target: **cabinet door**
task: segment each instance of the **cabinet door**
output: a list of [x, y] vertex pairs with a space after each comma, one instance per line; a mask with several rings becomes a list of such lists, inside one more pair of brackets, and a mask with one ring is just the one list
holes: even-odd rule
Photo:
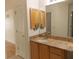
[[31, 59], [39, 59], [38, 50], [38, 44], [34, 42], [29, 43], [31, 44]]
[[50, 54], [50, 59], [64, 59], [64, 57], [53, 53]]
[[39, 45], [39, 53], [40, 59], [49, 59], [49, 50], [48, 46], [40, 44]]

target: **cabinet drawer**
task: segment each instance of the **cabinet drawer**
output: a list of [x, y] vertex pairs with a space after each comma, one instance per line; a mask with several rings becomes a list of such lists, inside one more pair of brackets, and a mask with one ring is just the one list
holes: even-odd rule
[[50, 47], [50, 52], [53, 53], [60, 55], [64, 55], [64, 50], [52, 47]]
[[64, 57], [63, 56], [57, 55], [53, 53], [50, 54], [50, 59], [64, 59]]

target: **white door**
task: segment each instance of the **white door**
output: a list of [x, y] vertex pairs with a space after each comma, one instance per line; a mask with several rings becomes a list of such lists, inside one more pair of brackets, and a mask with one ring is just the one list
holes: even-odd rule
[[27, 45], [26, 47], [27, 43], [25, 42], [27, 42], [26, 37], [27, 36], [26, 33], [25, 29], [27, 26], [27, 24], [25, 28], [25, 24], [26, 16], [25, 12], [26, 14], [25, 9], [26, 8], [19, 6], [15, 9], [15, 20], [16, 34], [16, 54], [23, 57], [25, 59], [26, 58], [26, 54], [27, 52], [26, 51], [27, 47], [26, 49]]

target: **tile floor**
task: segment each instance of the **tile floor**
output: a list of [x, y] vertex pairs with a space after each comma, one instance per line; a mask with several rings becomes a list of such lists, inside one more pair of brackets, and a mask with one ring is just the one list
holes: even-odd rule
[[14, 56], [10, 58], [7, 59], [24, 59], [19, 56]]
[[11, 43], [7, 41], [5, 41], [5, 47], [6, 55], [6, 59], [24, 59], [19, 56], [15, 56], [16, 52], [16, 45]]
[[7, 57], [8, 58], [9, 58], [15, 55], [16, 49], [16, 48], [15, 44], [11, 43], [7, 41], [5, 43], [5, 49]]

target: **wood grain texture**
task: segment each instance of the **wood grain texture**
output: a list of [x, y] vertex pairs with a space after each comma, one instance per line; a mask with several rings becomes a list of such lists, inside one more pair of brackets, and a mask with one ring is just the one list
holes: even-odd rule
[[64, 50], [53, 47], [50, 47], [50, 59], [67, 59], [66, 51]]
[[50, 47], [50, 53], [54, 53], [62, 56], [63, 54], [64, 56], [65, 51], [64, 50], [53, 47]]
[[38, 44], [37, 44], [34, 42], [29, 43], [31, 44], [31, 59], [39, 59], [39, 58], [38, 51], [39, 53], [38, 48]]
[[64, 57], [59, 55], [54, 54], [50, 54], [50, 59], [64, 59]]
[[40, 59], [49, 59], [49, 47], [45, 45], [41, 44], [39, 44], [39, 53]]

